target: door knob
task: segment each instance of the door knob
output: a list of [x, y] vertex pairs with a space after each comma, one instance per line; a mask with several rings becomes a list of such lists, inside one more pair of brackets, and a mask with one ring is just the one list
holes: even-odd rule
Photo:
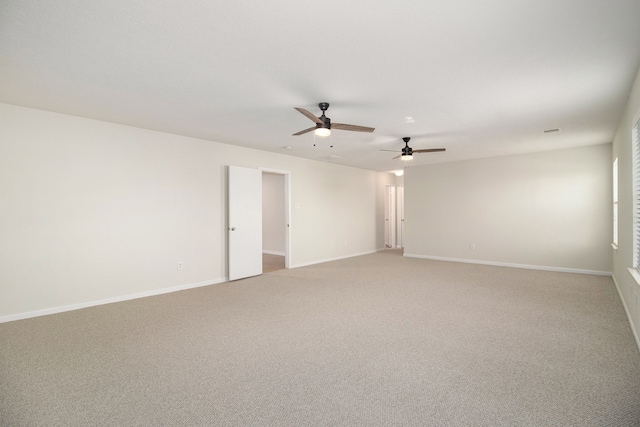
[[237, 229], [235, 227], [231, 227], [230, 229], [231, 231], [235, 231]]

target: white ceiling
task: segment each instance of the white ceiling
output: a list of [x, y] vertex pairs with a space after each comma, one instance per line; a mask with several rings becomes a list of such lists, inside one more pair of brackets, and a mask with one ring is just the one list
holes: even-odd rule
[[[261, 1], [163, 0], [1, 0], [0, 5], [0, 102], [25, 106], [380, 171], [402, 168], [403, 163], [381, 149], [401, 149], [403, 136], [411, 136], [413, 149], [444, 147], [447, 152], [416, 155], [412, 165], [557, 149], [611, 142], [640, 62], [640, 0], [492, 0], [470, 1], [449, 0], [377, 2], [359, 0], [331, 1], [283, 0]], [[330, 102], [327, 114], [334, 122], [376, 127], [372, 134], [334, 130], [331, 140], [314, 142], [313, 132], [295, 137], [291, 135], [314, 124], [292, 107], [303, 107], [319, 115], [318, 102]], [[560, 128], [562, 132], [545, 134], [544, 129]], [[404, 123], [408, 115], [416, 122]]]

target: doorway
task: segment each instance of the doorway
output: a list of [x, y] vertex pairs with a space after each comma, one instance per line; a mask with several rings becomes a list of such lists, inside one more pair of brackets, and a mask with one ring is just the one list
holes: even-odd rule
[[[228, 191], [227, 195], [228, 215], [227, 233], [228, 251], [228, 280], [232, 281], [262, 274], [263, 270], [263, 228], [267, 228], [266, 232], [278, 231], [276, 242], [284, 243], [284, 249], [282, 253], [282, 246], [276, 246], [276, 250], [268, 249], [284, 258], [284, 268], [289, 268], [290, 262], [290, 235], [289, 231], [290, 205], [290, 173], [286, 171], [280, 171], [261, 168], [249, 168], [230, 165], [228, 169]], [[280, 215], [279, 225], [273, 227], [269, 221], [266, 227], [263, 226], [263, 173], [269, 173], [285, 177], [277, 187], [283, 196], [277, 197], [277, 203], [280, 209], [284, 206], [284, 216]]]
[[397, 204], [396, 213], [396, 226], [397, 230], [396, 235], [396, 248], [403, 248], [404, 222], [404, 187], [399, 185], [396, 189], [396, 206]]
[[396, 195], [396, 187], [388, 185], [385, 188], [385, 248], [395, 248], [396, 244], [396, 205], [395, 201]]
[[262, 262], [263, 274], [287, 268], [289, 264], [288, 255], [288, 231], [289, 227], [288, 192], [288, 173], [284, 172], [265, 169], [261, 169], [262, 173]]
[[404, 189], [402, 186], [396, 187], [397, 186], [385, 185], [385, 248], [390, 249], [403, 247], [404, 219]]

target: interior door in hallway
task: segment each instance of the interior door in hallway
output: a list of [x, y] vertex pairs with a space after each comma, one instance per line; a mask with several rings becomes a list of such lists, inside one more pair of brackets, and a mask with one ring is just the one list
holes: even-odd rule
[[396, 187], [387, 185], [385, 187], [385, 248], [396, 248]]
[[228, 265], [229, 281], [262, 274], [262, 175], [261, 170], [234, 166], [229, 166], [228, 173]]
[[403, 248], [404, 223], [404, 186], [398, 186], [396, 190], [397, 190], [397, 216], [397, 223], [396, 248]]

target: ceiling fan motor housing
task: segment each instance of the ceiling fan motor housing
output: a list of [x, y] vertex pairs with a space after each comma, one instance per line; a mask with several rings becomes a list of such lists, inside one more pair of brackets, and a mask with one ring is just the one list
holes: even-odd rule
[[323, 102], [322, 102], [318, 104], [319, 108], [322, 110], [322, 114], [319, 118], [324, 123], [317, 123], [316, 126], [317, 129], [325, 128], [326, 129], [331, 129], [331, 122], [330, 118], [326, 117], [325, 114], [326, 111], [329, 107], [329, 103]]
[[405, 156], [411, 156], [413, 151], [412, 148], [408, 146], [408, 142], [410, 141], [410, 137], [404, 137], [402, 138], [405, 143], [405, 147], [402, 148], [402, 155]]
[[326, 128], [330, 129], [331, 127], [331, 119], [323, 115], [319, 118], [324, 122], [322, 123], [317, 123], [316, 126], [318, 128]]

